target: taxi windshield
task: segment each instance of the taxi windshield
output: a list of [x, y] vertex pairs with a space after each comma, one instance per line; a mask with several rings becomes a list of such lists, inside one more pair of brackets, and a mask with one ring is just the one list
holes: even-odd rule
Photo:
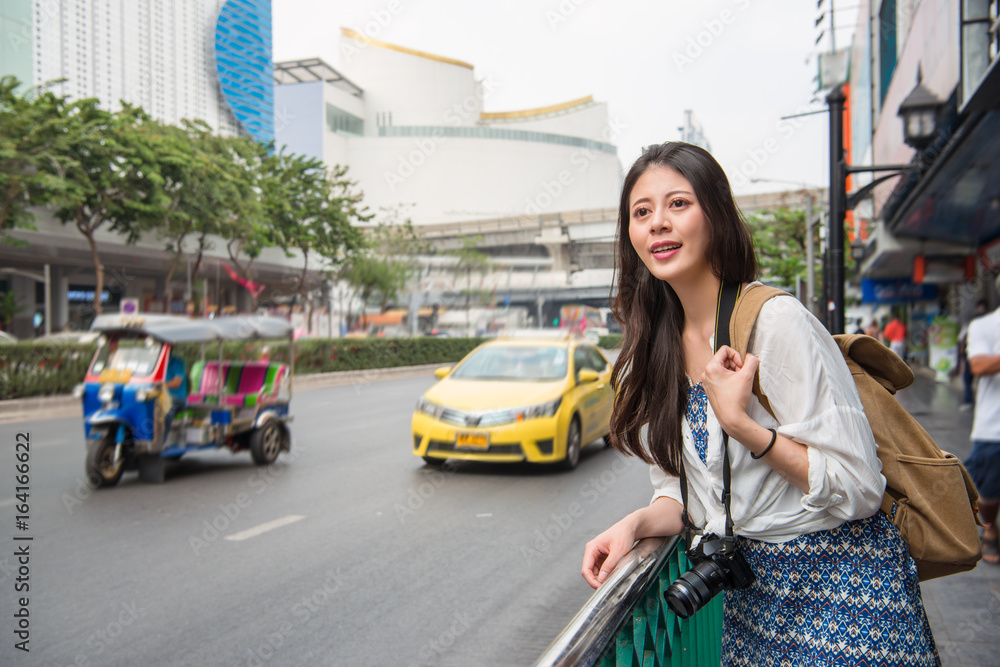
[[565, 378], [567, 371], [567, 353], [565, 348], [549, 346], [491, 346], [482, 348], [475, 352], [449, 376], [460, 379], [522, 381], [551, 381]]
[[152, 338], [119, 338], [101, 346], [92, 366], [91, 374], [98, 375], [107, 370], [119, 372], [127, 371], [131, 376], [144, 377], [152, 373], [159, 358], [162, 347], [162, 343]]

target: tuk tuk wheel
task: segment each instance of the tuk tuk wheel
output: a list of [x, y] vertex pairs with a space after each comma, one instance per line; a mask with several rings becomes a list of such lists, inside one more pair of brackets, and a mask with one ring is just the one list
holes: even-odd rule
[[250, 448], [253, 460], [258, 465], [265, 465], [274, 462], [281, 450], [283, 436], [281, 427], [276, 421], [268, 421], [259, 428], [253, 431], [250, 438]]
[[114, 459], [116, 446], [114, 429], [112, 429], [100, 440], [93, 441], [88, 444], [85, 468], [88, 479], [92, 485], [98, 488], [114, 486], [121, 478], [124, 468], [124, 455], [120, 456], [118, 460]]

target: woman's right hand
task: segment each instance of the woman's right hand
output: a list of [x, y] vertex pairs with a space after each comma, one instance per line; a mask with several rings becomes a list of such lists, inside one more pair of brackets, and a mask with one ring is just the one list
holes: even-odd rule
[[683, 529], [681, 504], [670, 497], [659, 497], [650, 505], [633, 512], [586, 544], [581, 573], [587, 582], [596, 589], [604, 582], [620, 561], [632, 548], [638, 539], [655, 536], [669, 536], [679, 534]]
[[582, 574], [586, 581], [596, 590], [601, 585], [615, 568], [622, 557], [630, 551], [636, 540], [636, 523], [634, 517], [631, 513], [586, 544], [582, 568]]

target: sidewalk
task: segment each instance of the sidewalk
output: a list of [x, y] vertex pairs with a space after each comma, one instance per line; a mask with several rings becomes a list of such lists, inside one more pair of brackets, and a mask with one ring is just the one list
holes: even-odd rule
[[[994, 667], [1000, 663], [1000, 566], [981, 562], [974, 570], [929, 581], [921, 585], [924, 603], [944, 667], [986, 666]], [[958, 385], [934, 383], [930, 370], [917, 369], [915, 384], [897, 394], [901, 404], [909, 410], [932, 436], [941, 448], [964, 460], [971, 451], [970, 433], [973, 413], [959, 411], [962, 393]]]

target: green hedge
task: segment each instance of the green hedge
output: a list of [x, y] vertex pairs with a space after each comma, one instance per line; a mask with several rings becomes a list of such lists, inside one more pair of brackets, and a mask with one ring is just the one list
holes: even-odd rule
[[[484, 341], [478, 338], [422, 338], [361, 338], [303, 339], [295, 342], [295, 374], [304, 374], [373, 369], [441, 363], [446, 364], [458, 361]], [[256, 360], [261, 358], [264, 346], [268, 347], [268, 357], [271, 361], [288, 363], [289, 359], [288, 343], [284, 342], [230, 341], [223, 344], [223, 358], [234, 360]], [[199, 359], [201, 346], [197, 344], [178, 345], [178, 349], [188, 365]], [[217, 344], [206, 345], [205, 359], [213, 359], [218, 357]]]
[[[479, 338], [428, 338], [375, 339], [363, 338], [303, 339], [295, 343], [295, 374], [306, 374], [456, 362], [482, 342]], [[0, 400], [43, 395], [67, 394], [82, 380], [96, 349], [95, 345], [20, 343], [0, 346]], [[261, 358], [262, 348], [267, 346], [270, 360], [285, 362], [289, 359], [288, 343], [284, 342], [230, 341], [223, 344], [223, 357], [232, 360], [255, 360]], [[201, 356], [201, 344], [183, 344], [176, 348], [189, 366]], [[218, 358], [217, 344], [207, 344], [205, 354], [207, 359]]]
[[75, 385], [81, 382], [96, 350], [96, 345], [19, 343], [15, 344], [0, 345], [0, 400], [26, 397], [69, 393]]
[[622, 334], [618, 333], [619, 334], [609, 334], [600, 337], [598, 344], [599, 347], [603, 349], [615, 349], [620, 347], [622, 343]]

